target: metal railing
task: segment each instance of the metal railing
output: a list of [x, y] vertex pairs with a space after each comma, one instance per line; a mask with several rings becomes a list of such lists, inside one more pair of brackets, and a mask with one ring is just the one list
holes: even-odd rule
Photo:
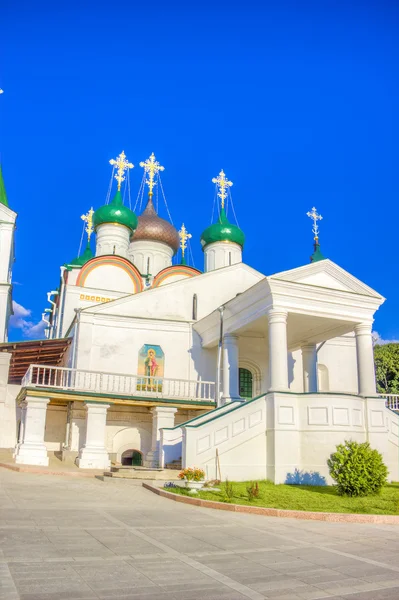
[[110, 394], [125, 396], [137, 396], [142, 397], [180, 399], [195, 401], [214, 401], [215, 383], [208, 381], [195, 381], [136, 375], [115, 374], [93, 371], [41, 365], [30, 365], [22, 381], [22, 387], [49, 387], [58, 389]]
[[385, 399], [386, 407], [390, 409], [395, 411], [399, 411], [399, 395], [393, 394], [381, 394], [380, 396]]

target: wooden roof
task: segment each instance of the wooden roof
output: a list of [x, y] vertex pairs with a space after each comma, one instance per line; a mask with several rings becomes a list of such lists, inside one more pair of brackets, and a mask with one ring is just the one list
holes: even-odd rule
[[62, 338], [58, 339], [51, 339], [28, 341], [0, 343], [0, 352], [8, 352], [12, 354], [10, 365], [8, 384], [21, 384], [22, 379], [31, 364], [42, 364], [52, 366], [60, 365], [64, 355], [71, 343], [72, 338]]

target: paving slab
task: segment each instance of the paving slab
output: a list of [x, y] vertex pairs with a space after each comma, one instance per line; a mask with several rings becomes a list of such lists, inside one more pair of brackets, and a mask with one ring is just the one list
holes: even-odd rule
[[0, 468], [0, 600], [83, 600], [87, 599], [150, 600], [263, 600], [315, 600], [326, 598], [353, 600], [399, 600], [399, 554], [398, 525], [348, 524], [291, 520], [207, 509], [179, 504], [153, 494], [139, 485], [109, 485], [97, 479], [16, 472]]

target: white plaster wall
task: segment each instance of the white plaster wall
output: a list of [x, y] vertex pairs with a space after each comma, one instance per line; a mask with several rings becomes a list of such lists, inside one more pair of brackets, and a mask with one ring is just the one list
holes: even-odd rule
[[65, 441], [67, 417], [67, 410], [66, 406], [62, 406], [48, 405], [46, 414], [45, 433], [44, 440], [47, 450], [52, 451], [61, 451]]
[[242, 250], [239, 245], [231, 242], [215, 242], [208, 245], [204, 250], [204, 271], [207, 272], [226, 267], [242, 262]]
[[122, 267], [117, 264], [102, 265], [99, 265], [89, 272], [85, 281], [84, 288], [103, 290], [103, 296], [105, 290], [112, 290], [118, 292], [122, 292], [126, 294], [133, 294], [135, 291], [134, 283], [128, 273]]
[[16, 445], [17, 427], [17, 422], [19, 418], [19, 410], [16, 405], [16, 398], [22, 386], [19, 385], [6, 384], [6, 389], [2, 388], [2, 398], [0, 398], [0, 448], [12, 448]]
[[322, 346], [318, 352], [318, 363], [327, 366], [330, 391], [335, 392], [345, 392], [358, 394], [357, 366], [356, 343], [354, 334], [348, 334], [328, 341]]
[[[172, 258], [175, 251], [167, 245], [162, 243], [145, 240], [134, 241], [134, 237], [133, 240], [130, 244], [128, 252], [128, 256], [132, 263], [134, 264], [141, 274], [146, 274], [150, 273], [153, 276], [157, 275], [162, 269], [172, 265]], [[149, 263], [149, 270], [148, 267], [148, 261]]]
[[96, 232], [96, 256], [107, 255], [117, 255], [126, 258], [128, 253], [130, 235], [131, 233], [129, 229], [123, 225], [117, 224], [106, 223], [97, 227]]

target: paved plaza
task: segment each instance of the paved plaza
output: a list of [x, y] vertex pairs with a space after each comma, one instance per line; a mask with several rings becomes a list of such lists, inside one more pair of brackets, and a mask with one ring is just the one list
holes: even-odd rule
[[17, 473], [0, 468], [0, 600], [113, 599], [130, 600], [233, 600], [269, 598], [283, 600], [326, 598], [360, 600], [399, 600], [399, 527], [386, 525], [337, 524], [272, 518], [212, 510], [178, 504], [152, 494], [135, 481], [103, 482], [93, 479]]

